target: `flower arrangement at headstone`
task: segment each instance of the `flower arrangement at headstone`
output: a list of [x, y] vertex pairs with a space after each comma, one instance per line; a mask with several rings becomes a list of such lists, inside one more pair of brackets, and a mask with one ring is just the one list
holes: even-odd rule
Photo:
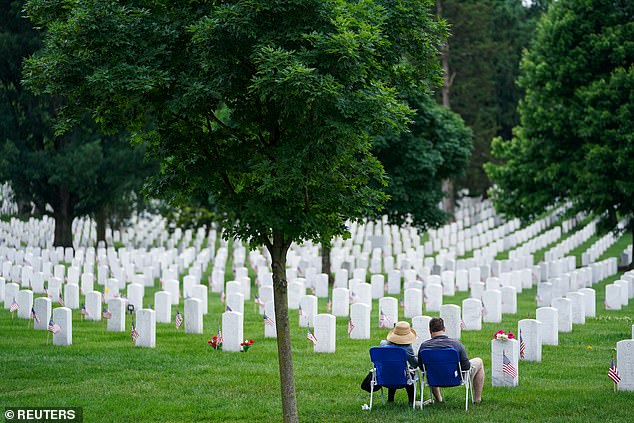
[[222, 340], [221, 336], [220, 338], [216, 335], [215, 335], [211, 338], [213, 339], [208, 340], [208, 345], [209, 345], [215, 350], [221, 350], [222, 348]]
[[515, 339], [515, 335], [511, 332], [506, 333], [502, 330], [498, 330], [494, 335], [493, 339], [498, 340], [506, 341], [507, 340]]
[[246, 352], [248, 351], [250, 347], [254, 342], [251, 338], [250, 340], [246, 340], [244, 341], [240, 344], [241, 348], [241, 352]]

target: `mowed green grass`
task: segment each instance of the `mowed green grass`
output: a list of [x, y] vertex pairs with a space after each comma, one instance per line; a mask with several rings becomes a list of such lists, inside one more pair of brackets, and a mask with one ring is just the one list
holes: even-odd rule
[[[220, 304], [218, 294], [210, 294], [210, 312], [204, 319], [205, 335], [189, 335], [169, 324], [157, 324], [156, 349], [134, 348], [129, 337], [130, 316], [125, 333], [110, 333], [105, 330], [106, 323], [81, 321], [79, 311], [73, 311], [73, 346], [56, 348], [47, 343], [47, 333], [27, 328], [27, 320], [12, 320], [8, 310], [0, 310], [0, 406], [83, 407], [85, 422], [121, 422], [144, 421], [177, 422], [202, 421], [281, 421], [281, 406], [276, 343], [274, 339], [264, 339], [262, 319], [251, 302], [245, 304], [244, 336], [255, 341], [249, 352], [227, 353], [211, 350], [206, 341], [216, 332], [224, 306]], [[368, 349], [386, 337], [387, 330], [377, 328], [378, 310], [376, 301], [372, 313], [372, 340], [353, 340], [347, 338], [347, 319], [337, 319], [337, 351], [333, 354], [315, 354], [305, 337], [306, 330], [298, 327], [298, 311], [291, 311], [291, 328], [298, 409], [301, 421], [345, 422], [350, 421], [566, 421], [632, 421], [634, 393], [615, 392], [607, 374], [612, 352], [617, 341], [631, 338], [634, 310], [634, 301], [621, 311], [603, 311], [604, 287], [613, 277], [594, 286], [597, 291], [597, 318], [587, 320], [586, 325], [575, 325], [572, 333], [559, 334], [559, 346], [544, 346], [542, 363], [520, 363], [520, 385], [516, 388], [492, 388], [490, 344], [493, 333], [499, 329], [516, 332], [518, 319], [535, 317], [535, 288], [523, 292], [518, 298], [518, 314], [504, 316], [502, 324], [484, 324], [481, 332], [463, 332], [462, 340], [469, 355], [483, 357], [486, 371], [486, 380], [482, 404], [464, 411], [464, 389], [458, 388], [444, 390], [445, 403], [414, 411], [406, 407], [406, 393], [399, 390], [394, 404], [381, 405], [381, 394], [375, 394], [375, 408], [370, 412], [361, 410], [361, 405], [369, 402], [369, 395], [358, 386], [371, 367]], [[626, 236], [605, 253], [604, 257], [618, 255], [632, 238]], [[444, 302], [460, 304], [467, 294], [462, 293]], [[145, 303], [153, 301], [154, 290], [146, 290]], [[326, 299], [320, 299], [319, 312], [325, 312]]]

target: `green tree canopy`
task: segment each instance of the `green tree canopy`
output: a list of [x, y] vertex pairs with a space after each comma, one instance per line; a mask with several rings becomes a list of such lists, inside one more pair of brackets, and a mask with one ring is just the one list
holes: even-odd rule
[[[29, 0], [27, 10], [37, 24], [49, 28], [44, 50], [28, 63], [28, 82], [35, 91], [68, 94], [72, 105], [86, 108], [106, 127], [125, 126], [149, 142], [152, 153], [161, 159], [161, 172], [154, 185], [157, 192], [174, 197], [196, 193], [202, 186], [212, 194], [227, 221], [227, 234], [267, 247], [272, 255], [276, 322], [284, 420], [297, 421], [287, 307], [286, 254], [292, 241], [329, 239], [346, 231], [345, 221], [370, 215], [386, 198], [379, 187], [384, 183], [383, 170], [371, 151], [371, 138], [389, 128], [404, 130], [413, 113], [399, 94], [425, 89], [439, 79], [436, 57], [445, 29], [428, 14], [430, 2], [421, 0], [305, 1], [256, 0], [163, 2], [158, 0], [100, 1]], [[74, 111], [68, 110], [65, 116], [71, 120]]]
[[468, 162], [471, 150], [471, 131], [464, 123], [460, 116], [437, 104], [433, 98], [426, 94], [408, 97], [409, 105], [417, 110], [409, 131], [401, 134], [391, 131], [383, 136], [377, 137], [374, 146], [374, 151], [385, 169], [389, 182], [385, 190], [389, 197], [384, 209], [391, 223], [400, 225], [406, 222], [423, 229], [440, 225], [447, 219], [446, 213], [438, 207], [444, 196], [442, 189], [442, 180], [449, 178], [454, 178], [462, 173]]
[[536, 37], [522, 61], [520, 84], [527, 92], [520, 105], [521, 123], [511, 140], [498, 139], [494, 144], [494, 155], [504, 162], [500, 165], [488, 164], [488, 173], [497, 185], [494, 196], [498, 209], [507, 214], [527, 219], [541, 212], [546, 205], [570, 198], [578, 209], [606, 216], [612, 226], [621, 218], [633, 218], [634, 212], [634, 102], [634, 3], [620, 0], [554, 1], [539, 23]]

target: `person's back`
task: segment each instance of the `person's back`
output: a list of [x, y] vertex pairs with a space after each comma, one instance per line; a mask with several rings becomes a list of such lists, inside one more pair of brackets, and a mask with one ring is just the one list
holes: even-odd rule
[[[474, 400], [477, 404], [481, 402], [481, 396], [484, 383], [484, 371], [482, 359], [476, 357], [470, 360], [463, 345], [460, 341], [450, 338], [445, 333], [445, 328], [443, 318], [435, 317], [431, 319], [429, 324], [431, 339], [424, 341], [418, 350], [429, 349], [452, 348], [457, 349], [460, 359], [460, 363], [462, 370], [470, 370], [470, 377], [473, 384], [474, 392]], [[432, 391], [437, 401], [442, 402], [439, 388], [432, 386]]]

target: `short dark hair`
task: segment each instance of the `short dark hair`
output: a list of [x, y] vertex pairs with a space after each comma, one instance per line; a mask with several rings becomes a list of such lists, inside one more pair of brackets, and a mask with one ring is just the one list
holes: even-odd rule
[[446, 330], [445, 329], [444, 322], [442, 318], [438, 317], [434, 317], [430, 320], [429, 324], [429, 328], [431, 333], [437, 332]]

